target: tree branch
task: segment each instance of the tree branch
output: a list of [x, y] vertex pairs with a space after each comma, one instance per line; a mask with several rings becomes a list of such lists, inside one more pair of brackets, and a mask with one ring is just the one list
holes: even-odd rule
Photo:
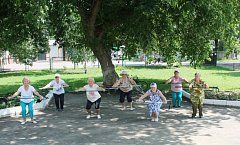
[[89, 35], [90, 37], [94, 37], [95, 25], [95, 24], [97, 17], [99, 11], [102, 3], [102, 0], [93, 0], [93, 4], [91, 9], [91, 13], [89, 19], [88, 18]]

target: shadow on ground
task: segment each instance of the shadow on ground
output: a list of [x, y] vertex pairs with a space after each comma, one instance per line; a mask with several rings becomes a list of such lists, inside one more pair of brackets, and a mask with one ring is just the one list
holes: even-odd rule
[[135, 104], [135, 110], [133, 111], [128, 110], [124, 111], [120, 111], [118, 101], [118, 96], [114, 95], [108, 95], [104, 94], [102, 98], [102, 110], [101, 108], [102, 119], [98, 120], [95, 117], [88, 120], [85, 119], [86, 115], [85, 108], [86, 97], [85, 94], [67, 94], [65, 97], [65, 108], [64, 112], [56, 112], [53, 101], [50, 105], [42, 114], [36, 116], [38, 124], [34, 125], [30, 123], [23, 125], [19, 123], [20, 118], [11, 117], [1, 118], [0, 121], [1, 139], [0, 144], [72, 144], [108, 144], [156, 144], [163, 144], [174, 145], [179, 144], [192, 145], [199, 144], [193, 137], [198, 135], [212, 137], [212, 133], [207, 133], [201, 134], [201, 131], [209, 128], [216, 128], [224, 131], [225, 127], [221, 125], [221, 122], [230, 120], [234, 118], [240, 121], [240, 111], [235, 108], [227, 108], [211, 106], [206, 106], [204, 110], [205, 116], [201, 119], [198, 118], [194, 119], [189, 118], [191, 111], [191, 106], [185, 102], [184, 107], [175, 109], [165, 110], [161, 111], [160, 122], [150, 122], [147, 114], [146, 105], [142, 104]]

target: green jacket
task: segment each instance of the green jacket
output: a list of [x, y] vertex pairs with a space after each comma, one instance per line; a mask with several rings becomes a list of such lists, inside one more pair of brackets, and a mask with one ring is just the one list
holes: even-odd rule
[[192, 103], [196, 103], [199, 104], [197, 103], [203, 104], [204, 99], [205, 97], [204, 90], [206, 85], [204, 81], [200, 80], [200, 82], [196, 82], [194, 78], [191, 82], [190, 86], [192, 86], [192, 89], [190, 91], [191, 95], [190, 99]]

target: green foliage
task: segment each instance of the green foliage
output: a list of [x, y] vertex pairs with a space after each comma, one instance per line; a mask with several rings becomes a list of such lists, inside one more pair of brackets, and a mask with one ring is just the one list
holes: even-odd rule
[[75, 63], [84, 62], [90, 61], [94, 62], [96, 60], [93, 54], [89, 49], [83, 48], [68, 48], [67, 51], [68, 56], [71, 61]]
[[49, 24], [51, 34], [54, 35], [56, 40], [61, 42], [64, 47], [67, 48], [67, 52], [69, 59], [75, 63], [90, 61], [94, 61], [96, 59], [95, 58], [92, 52], [89, 48], [87, 50], [86, 46], [85, 37], [83, 31], [84, 31], [81, 22], [81, 18], [77, 10], [73, 5], [65, 3], [64, 1], [60, 1], [54, 0], [48, 3], [49, 11]]
[[215, 0], [191, 1], [184, 1], [180, 0], [176, 1], [160, 1], [154, 0], [150, 2], [145, 1], [141, 3], [141, 7], [136, 7], [137, 17], [134, 19], [129, 19], [132, 30], [132, 37], [136, 38], [135, 42], [139, 42], [142, 46], [152, 44], [153, 47], [148, 47], [148, 51], [155, 50], [158, 46], [159, 51], [166, 59], [166, 61], [171, 63], [177, 60], [174, 58], [179, 51], [183, 58], [185, 57], [192, 62], [194, 66], [201, 64], [207, 58], [211, 52], [210, 41], [216, 38], [224, 40], [227, 42], [233, 42], [236, 38], [236, 34], [239, 23], [239, 0], [233, 0], [230, 2]]
[[32, 65], [32, 60], [33, 60], [37, 57], [39, 50], [38, 52], [37, 48], [33, 48], [35, 47], [29, 43], [31, 41], [27, 41], [21, 45], [15, 46], [19, 49], [16, 49], [19, 51], [12, 53], [14, 57], [18, 58], [20, 62], [25, 64], [28, 65]]
[[238, 91], [232, 92], [234, 91], [224, 91], [216, 92], [208, 90], [206, 91], [205, 92], [205, 98], [207, 99], [211, 99], [226, 100], [235, 101], [239, 101], [240, 92]]
[[158, 53], [165, 57], [166, 61], [171, 64], [177, 61], [176, 54], [185, 59], [190, 60], [193, 66], [197, 66], [203, 63], [205, 59], [208, 59], [213, 50], [210, 42], [215, 39], [224, 41], [224, 48], [233, 49], [239, 36], [240, 12], [240, 5], [239, 0], [203, 0], [199, 1], [189, 0], [117, 0], [105, 1], [97, 0], [93, 1], [89, 0], [82, 0], [78, 1], [74, 0], [54, 0], [48, 1], [44, 0], [36, 1], [32, 0], [26, 1], [22, 1], [4, 0], [0, 5], [0, 23], [1, 27], [0, 34], [0, 49], [10, 50], [11, 53], [16, 54], [17, 57], [26, 58], [18, 54], [19, 52], [23, 53], [27, 53], [27, 49], [32, 48], [34, 54], [40, 51], [46, 51], [46, 37], [55, 37], [59, 43], [69, 50], [70, 54], [78, 53], [70, 56], [73, 61], [81, 61], [83, 54], [92, 55], [91, 50], [98, 59], [107, 58], [100, 62], [104, 69], [109, 69], [110, 52], [113, 46], [125, 45], [124, 53], [126, 58], [131, 58], [138, 52], [143, 51], [147, 53], [154, 52]]
[[[48, 33], [47, 35], [46, 20], [46, 11], [47, 9], [45, 0], [36, 1], [32, 0], [25, 1], [3, 0], [0, 4], [0, 27], [1, 25], [0, 34], [0, 50], [9, 50], [13, 54], [20, 59], [25, 58], [28, 53], [35, 54], [39, 52], [46, 51], [47, 49], [47, 39]], [[29, 50], [30, 47], [35, 49]], [[19, 54], [21, 53], [27, 53], [25, 54]], [[33, 56], [31, 54], [30, 58]]]

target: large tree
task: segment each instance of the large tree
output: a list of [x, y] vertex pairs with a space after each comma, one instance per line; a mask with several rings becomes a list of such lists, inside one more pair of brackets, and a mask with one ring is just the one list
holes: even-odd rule
[[[240, 19], [240, 5], [239, 0], [183, 0], [50, 0], [39, 0], [37, 4], [41, 9], [35, 5], [29, 5], [34, 1], [27, 2], [18, 0], [9, 2], [12, 3], [7, 11], [11, 11], [12, 6], [15, 11], [15, 6], [21, 5], [27, 3], [27, 6], [34, 8], [34, 10], [28, 9], [27, 11], [23, 8], [24, 11], [19, 11], [20, 18], [30, 11], [44, 12], [45, 15], [40, 15], [43, 13], [37, 13], [48, 25], [48, 29], [39, 27], [39, 30], [45, 30], [63, 44], [64, 48], [77, 48], [79, 49], [86, 48], [91, 50], [99, 61], [101, 65], [105, 85], [110, 85], [115, 81], [118, 76], [114, 68], [111, 58], [111, 50], [113, 46], [125, 44], [124, 55], [133, 56], [137, 51], [141, 50], [145, 52], [158, 51], [164, 56], [169, 63], [173, 62], [177, 53], [191, 61], [191, 64], [195, 66], [200, 64], [212, 53], [211, 40], [224, 40], [228, 46], [233, 42], [239, 29]], [[36, 32], [26, 27], [21, 28], [26, 29], [31, 35], [22, 35], [25, 39]], [[3, 45], [3, 39], [8, 38], [5, 33], [1, 37], [0, 48], [7, 45]], [[14, 27], [18, 30], [12, 21], [6, 21], [6, 24], [11, 23]], [[40, 22], [36, 21], [31, 21], [34, 26]], [[0, 6], [9, 5], [7, 1]], [[13, 34], [13, 31], [8, 31], [8, 33]], [[30, 38], [35, 40], [36, 37], [30, 37]], [[14, 17], [17, 21], [19, 17]], [[36, 31], [41, 33], [46, 31]], [[40, 25], [44, 27], [45, 23]], [[36, 36], [42, 36], [41, 34]]]
[[[210, 40], [221, 39], [232, 40], [235, 36], [236, 29], [239, 24], [239, 0], [233, 0], [229, 1], [221, 0], [203, 0], [199, 1], [191, 0], [140, 0], [113, 0], [109, 1], [99, 0], [79, 0], [65, 1], [54, 0], [49, 3], [51, 7], [50, 14], [57, 18], [50, 20], [57, 25], [59, 29], [55, 29], [62, 37], [66, 37], [70, 34], [79, 34], [79, 37], [72, 37], [72, 43], [80, 42], [84, 44], [92, 51], [99, 61], [101, 65], [105, 85], [110, 85], [118, 78], [111, 60], [111, 50], [113, 45], [126, 45], [125, 54], [130, 56], [135, 54], [139, 49], [145, 51], [156, 51], [156, 49], [164, 56], [169, 63], [173, 62], [176, 53], [180, 53], [182, 57], [188, 58], [194, 66], [201, 64], [212, 52]], [[80, 31], [72, 31], [71, 26], [76, 28], [77, 24]], [[76, 19], [68, 20], [74, 16]], [[63, 41], [69, 41], [69, 39]]]

